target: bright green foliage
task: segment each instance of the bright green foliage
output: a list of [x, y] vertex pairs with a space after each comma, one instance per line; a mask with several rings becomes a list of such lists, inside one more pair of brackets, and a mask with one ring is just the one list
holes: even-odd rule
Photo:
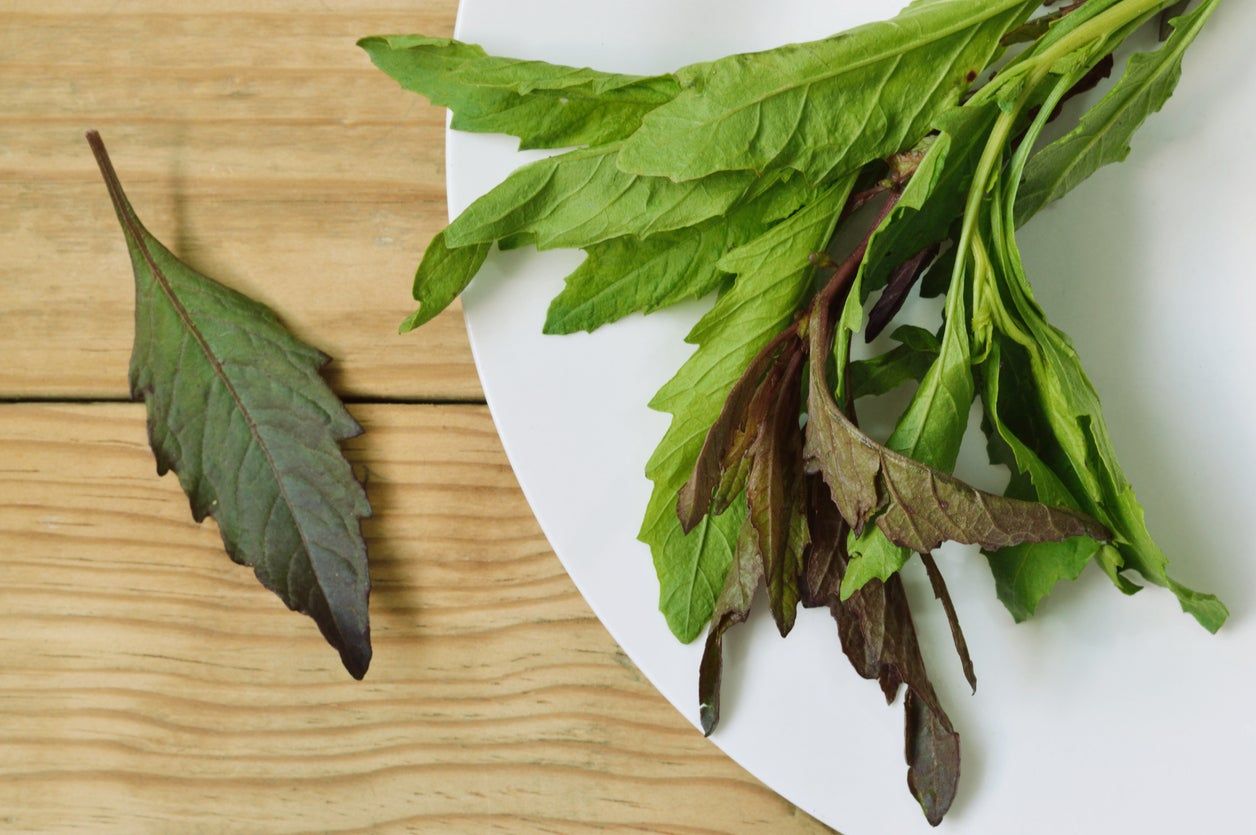
[[826, 245], [853, 182], [848, 180], [825, 191], [812, 205], [721, 259], [720, 268], [737, 276], [736, 282], [686, 338], [699, 348], [652, 400], [651, 408], [673, 414], [672, 424], [645, 468], [654, 488], [639, 537], [651, 547], [660, 583], [660, 607], [676, 636], [687, 643], [697, 637], [708, 620], [724, 582], [745, 513], [744, 499], [720, 516], [706, 518], [687, 536], [681, 528], [676, 509], [677, 496], [693, 468], [708, 429], [719, 414], [724, 398], [760, 349], [792, 319], [809, 294], [813, 270], [808, 257]]
[[463, 131], [510, 134], [520, 138], [522, 148], [557, 148], [600, 144], [625, 138], [635, 132], [645, 114], [678, 95], [680, 87], [672, 75], [648, 78], [608, 73], [488, 55], [481, 47], [452, 40], [414, 35], [364, 37], [358, 44], [378, 67], [399, 82], [403, 88], [426, 96], [432, 103], [449, 108], [453, 112], [452, 127]]
[[587, 260], [567, 278], [564, 290], [551, 302], [545, 325], [545, 333], [560, 334], [592, 330], [635, 312], [649, 313], [686, 300], [702, 297], [718, 289], [729, 277], [717, 264], [731, 250], [750, 241], [815, 197], [816, 191], [796, 176], [783, 178], [724, 214], [688, 228], [642, 238], [627, 236], [589, 246]]
[[[1184, 53], [1220, 0], [1205, 0], [1181, 19], [1165, 46], [1132, 60], [1124, 76], [1074, 130], [1034, 155], [1034, 142], [1064, 96], [1136, 28], [1159, 15], [1168, 0], [1097, 0], [1053, 10], [1043, 22], [1026, 24], [1040, 4], [1034, 0], [916, 0], [895, 18], [824, 39], [690, 66], [669, 75], [637, 77], [495, 57], [472, 45], [414, 35], [362, 40], [373, 61], [408, 88], [454, 110], [454, 128], [513, 133], [528, 147], [586, 146], [521, 168], [474, 204], [432, 243], [416, 275], [414, 328], [448, 305], [477, 272], [491, 247], [584, 248], [587, 257], [548, 309], [546, 333], [588, 332], [625, 316], [716, 293], [723, 294], [689, 336], [700, 347], [651, 404], [675, 416], [647, 471], [656, 486], [640, 536], [650, 545], [660, 580], [662, 610], [679, 638], [691, 640], [710, 616], [746, 514], [743, 490], [759, 427], [720, 418], [725, 399], [758, 352], [792, 322], [816, 289], [814, 264], [821, 263], [849, 191], [876, 183], [899, 198], [871, 235], [836, 311], [828, 361], [836, 401], [817, 414], [815, 389], [802, 409], [825, 436], [809, 446], [836, 502], [863, 533], [848, 536], [839, 596], [848, 602], [871, 580], [889, 581], [915, 549], [945, 537], [987, 543], [1000, 597], [1018, 620], [1029, 616], [1058, 581], [1075, 578], [1092, 558], [1124, 592], [1137, 589], [1123, 571], [1169, 587], [1209, 629], [1225, 619], [1219, 602], [1172, 582], [1115, 458], [1094, 393], [1067, 339], [1049, 324], [1032, 299], [1011, 230], [1103, 165], [1124, 157], [1132, 134], [1173, 93]], [[850, 343], [862, 331], [868, 299], [896, 278], [888, 300], [901, 300], [917, 276], [916, 263], [942, 251], [925, 280], [925, 294], [948, 293], [943, 330], [899, 329], [900, 345], [881, 356], [851, 364]], [[983, 516], [979, 492], [949, 478], [975, 397], [980, 393], [993, 457], [1013, 470], [1007, 504]], [[861, 435], [835, 403], [884, 393], [912, 380], [919, 386], [884, 447]], [[728, 449], [708, 461], [711, 509], [692, 496], [681, 512], [696, 529], [683, 534], [675, 504], [713, 424]], [[759, 534], [778, 556], [786, 502], [765, 470]], [[767, 564], [774, 613], [786, 628], [798, 556]], [[950, 498], [932, 502], [922, 484], [927, 482], [975, 512], [966, 519], [948, 519]], [[1028, 44], [993, 75], [1005, 41]], [[869, 473], [866, 484], [833, 463], [838, 458]], [[780, 420], [778, 454], [794, 440]], [[1084, 528], [1093, 538], [1051, 536]], [[879, 495], [900, 486], [917, 497]], [[746, 414], [765, 420], [762, 401]]]
[[618, 143], [567, 153], [524, 166], [466, 209], [446, 230], [446, 241], [452, 248], [523, 236], [539, 249], [581, 248], [622, 236], [642, 237], [682, 229], [721, 215], [756, 186], [756, 176], [747, 172], [723, 173], [699, 181], [675, 183], [667, 179], [626, 174], [616, 167]]
[[448, 248], [445, 242], [445, 233], [441, 232], [432, 240], [416, 273], [413, 285], [413, 295], [420, 307], [402, 323], [399, 331], [406, 333], [428, 322], [456, 299], [479, 271], [491, 248], [489, 243], [476, 244], [454, 249]]
[[1001, 51], [1000, 40], [1041, 4], [1035, 0], [953, 0], [913, 5], [893, 20], [869, 24], [824, 40], [722, 59], [680, 74], [685, 89], [674, 100], [650, 113], [626, 144], [618, 164], [625, 171], [682, 180], [700, 179], [719, 172], [792, 168], [814, 181], [859, 169], [867, 162], [913, 146], [927, 131], [937, 116], [953, 105], [990, 60]]
[[1172, 95], [1180, 78], [1183, 55], [1217, 7], [1220, 0], [1206, 0], [1193, 12], [1179, 19], [1169, 40], [1157, 50], [1132, 56], [1124, 75], [1102, 101], [1084, 115], [1075, 129], [1034, 155], [1026, 169], [1016, 209], [1018, 223], [1025, 223], [1044, 206], [1060, 198], [1103, 166], [1124, 160], [1129, 155], [1131, 138], [1149, 117], [1160, 110]]

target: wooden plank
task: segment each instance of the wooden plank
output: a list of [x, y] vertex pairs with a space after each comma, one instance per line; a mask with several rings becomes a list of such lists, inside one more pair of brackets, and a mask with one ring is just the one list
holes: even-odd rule
[[140, 832], [350, 830], [383, 827], [421, 831], [817, 832], [823, 829], [749, 776], [690, 727], [639, 674], [593, 617], [542, 537], [517, 487], [484, 407], [377, 405], [354, 409], [368, 433], [348, 446], [352, 459], [366, 475], [377, 516], [366, 524], [372, 554], [374, 662], [365, 682], [353, 683], [307, 618], [293, 614], [223, 554], [213, 523], [194, 525], [173, 475], [158, 480], [145, 441], [141, 405], [0, 405], [0, 827], [7, 831], [60, 829]]
[[400, 337], [395, 328], [412, 308], [409, 283], [423, 247], [444, 222], [443, 114], [374, 69], [354, 41], [364, 34], [403, 31], [451, 33], [456, 1], [283, 2], [1, 0], [0, 7], [0, 306], [0, 398], [124, 398], [132, 329], [132, 280], [123, 242], [82, 134], [87, 128], [100, 128], [140, 215], [156, 235], [194, 267], [273, 306], [298, 334], [336, 358], [329, 375], [341, 393], [358, 398], [477, 400], [481, 397], [458, 308], [416, 334]]

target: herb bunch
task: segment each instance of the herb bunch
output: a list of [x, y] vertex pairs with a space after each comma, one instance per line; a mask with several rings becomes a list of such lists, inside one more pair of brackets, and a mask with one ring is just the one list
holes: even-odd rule
[[[417, 328], [449, 305], [474, 277], [493, 247], [580, 248], [588, 255], [549, 307], [545, 333], [589, 332], [621, 318], [716, 293], [718, 300], [687, 337], [698, 349], [649, 405], [674, 417], [645, 471], [655, 485], [639, 537], [651, 547], [660, 585], [660, 608], [678, 639], [691, 642], [710, 624], [699, 676], [700, 719], [708, 734], [718, 723], [722, 637], [745, 618], [760, 587], [782, 636], [789, 633], [799, 605], [831, 609], [843, 650], [860, 676], [877, 681], [889, 702], [905, 686], [908, 785], [931, 823], [938, 824], [954, 799], [959, 773], [960, 741], [927, 675], [899, 570], [917, 554], [946, 613], [967, 678], [975, 689], [973, 668], [945, 582], [930, 553], [946, 540], [979, 545], [989, 560], [999, 597], [1017, 621], [1030, 617], [1051, 589], [1095, 561], [1122, 593], [1138, 591], [1134, 576], [1169, 590], [1201, 625], [1215, 632], [1229, 614], [1221, 601], [1173, 581], [1116, 456], [1095, 390], [1070, 342], [1035, 300], [1016, 242], [1016, 229], [1101, 167], [1126, 157], [1132, 135], [1173, 94], [1184, 54], [1220, 1], [1078, 0], [1043, 11], [1041, 0], [917, 0], [896, 17], [815, 42], [725, 58], [648, 78], [496, 57], [473, 45], [422, 36], [368, 37], [359, 42], [376, 64], [406, 87], [453, 111], [454, 129], [512, 134], [524, 148], [576, 148], [521, 168], [471, 206], [431, 242], [414, 279], [418, 308], [401, 330]], [[1118, 47], [1146, 23], [1162, 26], [1162, 45], [1130, 57], [1120, 78], [1061, 138], [1046, 144], [1039, 138], [1067, 100], [1112, 74]], [[950, 475], [975, 400], [980, 400], [991, 460], [1012, 471], [1004, 496], [980, 491]], [[945, 296], [944, 319], [936, 333], [904, 325], [893, 332], [897, 347], [870, 359], [852, 360], [851, 340], [878, 336], [917, 287], [926, 296]], [[911, 382], [916, 392], [887, 440], [876, 441], [858, 428], [857, 403]], [[876, 218], [850, 252], [835, 249], [870, 213]]]

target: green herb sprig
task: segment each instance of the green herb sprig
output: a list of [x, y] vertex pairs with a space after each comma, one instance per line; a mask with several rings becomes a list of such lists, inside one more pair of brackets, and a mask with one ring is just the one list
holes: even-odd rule
[[[453, 128], [515, 134], [525, 148], [576, 148], [521, 168], [471, 206], [431, 243], [414, 279], [418, 309], [401, 328], [417, 328], [451, 303], [477, 273], [492, 247], [580, 248], [588, 255], [550, 307], [544, 330], [556, 334], [582, 331], [714, 293], [718, 299], [687, 337], [698, 348], [649, 405], [674, 417], [645, 471], [655, 486], [639, 536], [651, 549], [660, 584], [660, 608], [678, 639], [692, 641], [711, 623], [699, 676], [700, 715], [708, 734], [719, 722], [722, 637], [746, 616], [761, 586], [782, 636], [791, 631], [798, 605], [828, 607], [837, 621], [843, 650], [860, 676], [877, 680], [889, 700], [906, 684], [908, 785], [931, 823], [939, 823], [955, 797], [960, 761], [959, 739], [927, 676], [899, 572], [913, 554], [920, 554], [972, 686], [977, 682], [950, 595], [930, 552], [946, 540], [978, 544], [988, 557], [999, 596], [1017, 621], [1031, 616], [1053, 587], [1095, 561], [1123, 593], [1138, 591], [1132, 575], [1169, 590], [1201, 625], [1215, 632], [1229, 615], [1219, 600], [1173, 581], [1119, 463], [1094, 390], [1071, 343], [1036, 302], [1016, 243], [1015, 229], [1103, 166], [1125, 158], [1134, 132], [1172, 96], [1183, 57], [1221, 0], [1079, 0], [1044, 11], [1039, 0], [916, 0], [891, 21], [869, 24], [823, 40], [713, 61], [648, 78], [494, 57], [476, 46], [420, 36], [369, 37], [359, 42], [377, 65], [407, 88], [453, 110]], [[978, 490], [950, 476], [974, 401], [981, 400], [991, 459], [1013, 473], [1003, 497]], [[1118, 48], [1146, 23], [1162, 25], [1162, 46], [1131, 57], [1117, 82], [1058, 141], [1039, 141], [1066, 101], [1112, 75]], [[944, 320], [936, 334], [906, 326], [893, 332], [898, 346], [872, 359], [852, 361], [850, 342], [885, 330], [917, 285], [925, 295], [945, 295]], [[858, 428], [856, 402], [911, 382], [918, 387], [890, 436], [880, 443]], [[862, 222], [865, 230], [852, 252], [833, 252], [837, 233]]]

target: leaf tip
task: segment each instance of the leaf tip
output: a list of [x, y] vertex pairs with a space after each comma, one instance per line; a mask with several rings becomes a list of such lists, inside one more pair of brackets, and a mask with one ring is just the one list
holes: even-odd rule
[[578, 329], [570, 327], [563, 319], [556, 315], [552, 307], [543, 325], [542, 330], [543, 335], [551, 336], [568, 335], [578, 332]]
[[402, 335], [409, 333], [417, 329], [427, 321], [424, 317], [424, 312], [422, 306], [404, 319], [398, 328], [398, 333]]
[[362, 623], [360, 628], [355, 627], [350, 630], [339, 630], [315, 617], [315, 619], [324, 635], [338, 652], [344, 668], [356, 680], [361, 680], [365, 677], [373, 657], [369, 623]]
[[718, 725], [719, 717], [719, 713], [718, 706], [704, 703], [700, 704], [700, 719], [704, 737], [709, 738], [713, 733]]
[[368, 639], [363, 648], [347, 648], [340, 651], [341, 659], [346, 669], [355, 680], [362, 681], [369, 668], [372, 657], [372, 651]]

